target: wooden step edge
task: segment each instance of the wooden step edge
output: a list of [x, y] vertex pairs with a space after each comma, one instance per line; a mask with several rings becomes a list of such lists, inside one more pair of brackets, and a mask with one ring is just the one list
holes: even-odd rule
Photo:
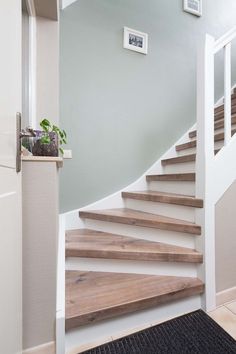
[[66, 331], [79, 327], [99, 322], [100, 321], [107, 320], [115, 317], [140, 311], [158, 306], [162, 304], [167, 303], [185, 298], [202, 294], [204, 291], [204, 284], [197, 278], [192, 278], [193, 283], [186, 286], [177, 290], [171, 291], [168, 293], [159, 294], [155, 296], [152, 296], [132, 301], [120, 303], [116, 305], [109, 307], [105, 306], [99, 310], [90, 312], [86, 312], [78, 315], [67, 317], [66, 315], [65, 323], [65, 327]]
[[184, 163], [191, 162], [195, 162], [196, 158], [196, 154], [192, 154], [188, 155], [180, 156], [172, 158], [164, 159], [161, 162], [163, 166], [164, 166], [172, 164]]
[[[218, 115], [224, 114], [224, 104], [223, 106], [221, 105], [221, 106], [216, 108], [218, 109], [214, 111], [215, 118], [216, 117], [218, 117]], [[236, 111], [236, 102], [235, 98], [230, 102], [232, 102], [231, 106], [231, 110], [234, 114]]]
[[101, 259], [117, 259], [143, 261], [175, 262], [194, 263], [203, 263], [203, 255], [194, 249], [168, 244], [161, 242], [156, 242], [143, 239], [104, 232], [91, 229], [78, 229], [76, 230], [70, 230], [66, 231], [65, 253], [66, 257], [96, 258]]
[[176, 146], [175, 148], [177, 152], [180, 151], [192, 148], [195, 148], [197, 144], [197, 142], [198, 141], [195, 140], [185, 143], [177, 145]]
[[[215, 108], [214, 111], [215, 114], [220, 112], [224, 111], [224, 104], [221, 104], [221, 105]], [[232, 97], [231, 102], [231, 107], [234, 107], [236, 104], [236, 97]]]
[[[224, 111], [220, 112], [219, 112], [214, 115], [214, 121], [218, 121], [224, 118]], [[232, 116], [236, 114], [236, 104], [233, 108], [232, 106], [231, 116], [232, 114]]]
[[195, 251], [192, 252], [180, 253], [173, 251], [173, 253], [161, 251], [157, 252], [144, 252], [128, 251], [120, 250], [122, 251], [112, 250], [104, 250], [100, 249], [94, 250], [88, 249], [66, 248], [66, 257], [79, 258], [88, 258], [105, 259], [128, 260], [154, 262], [160, 262], [194, 263], [200, 264], [203, 263], [203, 255]]
[[198, 208], [202, 208], [203, 206], [203, 200], [201, 199], [196, 198], [184, 195], [179, 195], [171, 193], [160, 193], [162, 194], [154, 193], [152, 194], [150, 190], [150, 193], [134, 192], [122, 192], [122, 198], [124, 198], [138, 200], [150, 202], [156, 202], [170, 204], [185, 206]]
[[155, 181], [172, 181], [177, 182], [181, 181], [186, 182], [195, 182], [196, 175], [195, 174], [195, 173], [179, 173], [175, 174], [168, 174], [152, 175], [148, 175], [147, 174], [146, 179], [148, 182]]
[[105, 209], [103, 213], [95, 211], [79, 211], [79, 217], [83, 219], [87, 219], [101, 221], [117, 223], [134, 226], [143, 227], [153, 228], [162, 230], [179, 232], [196, 235], [201, 235], [201, 226], [196, 224], [172, 218], [167, 218], [154, 214], [149, 214], [155, 217], [151, 220], [144, 217], [149, 213], [144, 213], [140, 212], [139, 214], [143, 214], [143, 217], [139, 216], [120, 216], [115, 214], [117, 213], [111, 214], [107, 214]]
[[[176, 148], [176, 151], [180, 151], [192, 148], [195, 148], [197, 145], [197, 140], [194, 140], [192, 141], [178, 145], [174, 148]], [[215, 143], [216, 142], [224, 141], [224, 132], [220, 132], [222, 133], [215, 134], [214, 139]], [[236, 129], [231, 129], [231, 136], [232, 136], [236, 133]]]

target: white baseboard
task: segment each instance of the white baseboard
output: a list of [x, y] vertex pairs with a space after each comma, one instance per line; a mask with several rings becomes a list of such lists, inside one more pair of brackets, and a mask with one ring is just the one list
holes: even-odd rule
[[28, 349], [23, 351], [23, 354], [55, 354], [55, 344], [54, 342], [50, 342], [33, 348]]
[[223, 291], [216, 294], [216, 303], [217, 307], [222, 305], [228, 302], [230, 302], [234, 300], [236, 300], [236, 287], [234, 287]]

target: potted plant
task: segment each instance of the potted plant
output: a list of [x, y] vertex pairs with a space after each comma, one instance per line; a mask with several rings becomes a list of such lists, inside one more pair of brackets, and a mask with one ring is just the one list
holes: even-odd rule
[[35, 130], [36, 136], [36, 141], [33, 146], [32, 151], [33, 155], [36, 156], [58, 156], [59, 154], [59, 150], [62, 155], [64, 154], [64, 149], [63, 151], [62, 145], [67, 143], [67, 136], [65, 131], [52, 124], [49, 120], [45, 119], [44, 119], [40, 122], [40, 126], [42, 129], [42, 131]]

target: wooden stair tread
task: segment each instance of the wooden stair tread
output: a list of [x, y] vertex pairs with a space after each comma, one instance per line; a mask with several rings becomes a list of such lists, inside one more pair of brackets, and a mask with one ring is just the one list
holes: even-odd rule
[[[224, 127], [224, 119], [222, 119], [215, 122], [215, 130], [220, 129]], [[197, 135], [197, 130], [193, 130], [195, 131], [191, 131], [189, 134], [189, 137], [192, 138], [196, 137]], [[234, 115], [233, 117], [232, 115], [231, 123], [232, 125], [236, 124], [236, 115]]]
[[[195, 148], [197, 144], [197, 140], [194, 140], [192, 141], [178, 145], [176, 147], [176, 151], [179, 151], [191, 148]], [[220, 132], [222, 133], [215, 134], [214, 141], [216, 142], [223, 141], [224, 139], [224, 132]], [[236, 133], [236, 129], [232, 129], [231, 132], [231, 136], [232, 136]]]
[[203, 206], [203, 200], [201, 199], [195, 198], [194, 196], [190, 196], [173, 193], [154, 191], [139, 191], [137, 192], [134, 191], [130, 192], [122, 192], [122, 197], [125, 198], [134, 199], [138, 200], [156, 202], [173, 204], [200, 208], [204, 207]]
[[[224, 103], [214, 109], [214, 112], [215, 114], [220, 112], [224, 111]], [[236, 105], [236, 100], [235, 96], [232, 96], [231, 103], [231, 107], [232, 107]]]
[[174, 173], [172, 174], [167, 174], [151, 175], [147, 175], [146, 178], [147, 181], [193, 181], [194, 183], [196, 176], [196, 174], [194, 173]]
[[129, 225], [154, 228], [179, 232], [188, 233], [199, 235], [201, 234], [201, 227], [194, 223], [183, 220], [176, 219], [164, 216], [138, 211], [131, 209], [121, 208], [119, 209], [111, 209], [88, 211], [80, 211], [79, 214], [80, 217], [94, 220], [98, 220], [108, 222], [120, 223]]
[[[214, 114], [214, 120], [216, 121], [220, 119], [224, 118], [224, 110], [220, 111]], [[232, 115], [236, 113], [236, 105], [234, 105], [233, 107], [232, 105], [231, 112]]]
[[202, 263], [203, 257], [200, 253], [195, 250], [183, 247], [176, 246], [158, 242], [154, 242], [110, 233], [87, 229], [81, 229], [77, 230], [71, 230], [66, 232], [66, 257], [73, 257], [96, 258], [116, 259], [137, 260], [146, 261], [179, 262]]
[[66, 330], [74, 328], [78, 326], [94, 323], [106, 319], [121, 315], [154, 307], [158, 305], [166, 302], [200, 294], [204, 291], [204, 285], [198, 278], [133, 274], [98, 272], [66, 271]]
[[191, 154], [189, 155], [179, 156], [177, 157], [165, 159], [164, 158], [161, 162], [163, 166], [173, 164], [184, 163], [191, 162], [195, 162], [196, 158], [196, 154]]

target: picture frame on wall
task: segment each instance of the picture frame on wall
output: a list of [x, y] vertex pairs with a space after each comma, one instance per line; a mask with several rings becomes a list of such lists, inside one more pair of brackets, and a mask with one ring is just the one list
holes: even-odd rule
[[143, 54], [147, 54], [148, 52], [148, 34], [143, 32], [138, 31], [127, 27], [124, 27], [124, 31], [123, 46], [126, 50], [127, 49], [138, 52]]
[[199, 17], [203, 16], [202, 15], [202, 0], [183, 0], [184, 4], [184, 11], [185, 11]]

